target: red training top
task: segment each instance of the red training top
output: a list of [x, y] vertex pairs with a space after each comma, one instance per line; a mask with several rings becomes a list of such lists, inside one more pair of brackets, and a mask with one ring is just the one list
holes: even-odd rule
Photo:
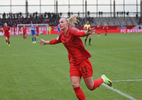
[[9, 33], [10, 27], [8, 26], [3, 28], [4, 32], [4, 35], [9, 35]]
[[97, 28], [99, 31], [101, 29], [101, 25], [98, 25]]
[[108, 26], [104, 26], [104, 30], [107, 30], [108, 28]]
[[27, 27], [23, 27], [23, 33], [26, 33]]
[[36, 32], [39, 33], [39, 27], [36, 27]]
[[90, 57], [91, 57], [90, 53], [85, 49], [81, 39], [79, 38], [82, 37], [86, 36], [85, 33], [86, 32], [81, 32], [74, 29], [70, 27], [69, 27], [65, 36], [63, 33], [63, 31], [56, 39], [50, 40], [50, 44], [56, 44], [62, 42], [68, 51], [68, 54], [70, 65], [75, 65], [79, 64], [86, 59]]

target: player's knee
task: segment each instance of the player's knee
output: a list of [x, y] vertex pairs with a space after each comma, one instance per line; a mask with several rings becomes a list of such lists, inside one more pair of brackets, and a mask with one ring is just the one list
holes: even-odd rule
[[92, 91], [93, 85], [92, 84], [88, 84], [87, 87], [88, 89]]
[[80, 85], [81, 84], [77, 83], [72, 82], [72, 87], [75, 88], [80, 87]]

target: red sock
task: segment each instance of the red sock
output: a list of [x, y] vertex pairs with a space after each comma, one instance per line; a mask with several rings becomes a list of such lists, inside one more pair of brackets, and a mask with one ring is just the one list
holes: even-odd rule
[[107, 33], [104, 35], [107, 36]]
[[78, 88], [74, 88], [74, 90], [78, 99], [81, 100], [86, 100], [85, 96], [83, 92], [80, 88], [81, 87], [76, 87]]
[[27, 39], [27, 36], [25, 36], [25, 39]]
[[94, 85], [92, 89], [90, 90], [94, 90], [98, 87], [103, 83], [103, 79], [102, 78], [98, 78], [100, 79], [94, 80]]
[[8, 44], [10, 44], [10, 41], [8, 41]]

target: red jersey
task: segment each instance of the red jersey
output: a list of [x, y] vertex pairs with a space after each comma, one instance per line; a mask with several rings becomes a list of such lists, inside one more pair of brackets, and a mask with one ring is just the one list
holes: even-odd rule
[[39, 27], [36, 27], [36, 32], [39, 33]]
[[105, 26], [103, 27], [105, 31], [106, 30], [108, 29], [108, 26]]
[[101, 25], [98, 25], [97, 28], [99, 31], [101, 29]]
[[85, 49], [81, 39], [79, 38], [82, 37], [86, 36], [85, 33], [86, 32], [80, 32], [70, 27], [69, 27], [65, 36], [62, 32], [56, 39], [50, 40], [50, 44], [55, 44], [60, 43], [62, 42], [66, 48], [68, 52], [68, 54], [70, 65], [75, 65], [79, 64], [85, 60], [86, 59], [90, 57], [91, 57], [90, 53]]
[[8, 26], [3, 28], [4, 32], [4, 35], [9, 35], [9, 33], [10, 27]]
[[26, 33], [27, 31], [26, 32], [27, 28], [28, 27], [23, 27], [23, 33]]

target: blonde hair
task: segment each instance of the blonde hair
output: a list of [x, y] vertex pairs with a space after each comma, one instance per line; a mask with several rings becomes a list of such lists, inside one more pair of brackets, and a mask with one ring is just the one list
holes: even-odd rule
[[72, 15], [71, 17], [67, 19], [67, 21], [69, 24], [69, 26], [74, 26], [74, 23], [78, 23], [76, 21], [77, 19], [76, 18], [77, 16], [76, 15]]

